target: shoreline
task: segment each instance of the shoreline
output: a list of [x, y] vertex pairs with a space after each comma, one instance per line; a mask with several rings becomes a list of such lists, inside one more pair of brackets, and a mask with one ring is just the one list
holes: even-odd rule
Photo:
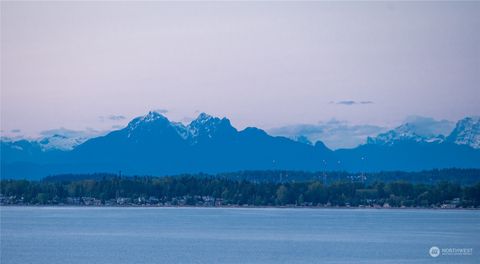
[[317, 206], [151, 206], [153, 205], [145, 206], [100, 206], [94, 205], [90, 206], [80, 205], [0, 205], [0, 208], [17, 207], [45, 208], [49, 207], [52, 208], [151, 208], [168, 209], [166, 208], [177, 209], [187, 208], [194, 209], [253, 209], [316, 209], [320, 210], [325, 209], [331, 209], [346, 210], [350, 209], [361, 210], [433, 210], [456, 211], [464, 210], [469, 211], [475, 211], [480, 210], [480, 208], [442, 208], [420, 207], [359, 207], [333, 206], [329, 207]]

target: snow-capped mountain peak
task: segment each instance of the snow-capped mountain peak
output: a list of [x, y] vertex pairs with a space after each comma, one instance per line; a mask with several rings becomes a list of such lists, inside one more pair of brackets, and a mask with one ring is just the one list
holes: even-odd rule
[[226, 118], [222, 118], [214, 117], [205, 113], [201, 113], [200, 115], [187, 126], [187, 131], [188, 130], [191, 137], [196, 143], [196, 138], [202, 136], [212, 138], [217, 131], [219, 129], [222, 127], [230, 129], [235, 129], [231, 125], [229, 120]]
[[127, 136], [130, 137], [134, 136], [139, 131], [143, 131], [141, 134], [149, 131], [155, 133], [159, 133], [165, 129], [172, 131], [180, 136], [184, 140], [188, 141], [189, 144], [195, 144], [199, 142], [199, 138], [213, 138], [220, 129], [228, 129], [235, 130], [231, 125], [229, 119], [214, 117], [205, 113], [201, 113], [198, 117], [189, 124], [185, 125], [179, 122], [173, 122], [167, 119], [166, 117], [159, 113], [151, 111], [147, 115], [135, 118], [128, 125], [126, 129], [128, 133]]
[[90, 137], [84, 136], [69, 136], [58, 134], [53, 135], [34, 139], [20, 139], [18, 140], [6, 138], [5, 137], [0, 140], [3, 143], [9, 145], [12, 149], [21, 150], [36, 149], [43, 152], [53, 150], [57, 150], [68, 151], [73, 149], [77, 146], [87, 141]]
[[167, 126], [171, 124], [169, 120], [166, 117], [159, 113], [154, 111], [150, 111], [149, 113], [143, 116], [137, 117], [133, 119], [133, 120], [129, 122], [126, 129], [128, 130], [128, 137], [130, 137], [134, 135], [134, 131], [145, 130], [150, 130], [155, 126]]
[[203, 124], [208, 122], [213, 119], [217, 119], [219, 118], [215, 118], [212, 116], [203, 112], [199, 114], [199, 115], [193, 122], [199, 123]]
[[56, 149], [61, 150], [70, 150], [79, 145], [89, 139], [87, 138], [89, 137], [68, 137], [63, 135], [55, 134], [49, 137], [46, 137], [37, 141], [43, 151]]
[[132, 120], [128, 125], [129, 128], [134, 129], [140, 125], [143, 124], [147, 123], [151, 123], [155, 122], [159, 120], [165, 121], [169, 121], [168, 120], [166, 117], [159, 113], [154, 111], [150, 111], [149, 113], [143, 116], [138, 117]]
[[455, 128], [452, 132], [447, 138], [448, 141], [456, 144], [463, 145], [467, 145], [473, 148], [480, 149], [480, 117], [468, 117], [458, 121]]
[[159, 113], [155, 111], [151, 111], [146, 115], [144, 116], [140, 119], [144, 122], [152, 122], [159, 119], [166, 119], [166, 117]]
[[439, 143], [443, 142], [445, 138], [443, 135], [425, 134], [424, 136], [416, 131], [417, 129], [415, 125], [408, 123], [406, 123], [392, 130], [380, 134], [374, 138], [370, 137], [367, 138], [367, 144], [372, 144], [385, 145], [390, 146], [397, 142], [404, 141], [418, 142]]

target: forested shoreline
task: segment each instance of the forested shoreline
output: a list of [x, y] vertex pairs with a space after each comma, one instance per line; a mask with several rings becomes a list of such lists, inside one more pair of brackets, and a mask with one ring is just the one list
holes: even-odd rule
[[469, 185], [462, 185], [454, 182], [440, 181], [433, 184], [413, 183], [402, 180], [367, 182], [363, 176], [329, 183], [322, 179], [302, 181], [259, 181], [202, 175], [187, 175], [172, 177], [128, 177], [109, 174], [99, 174], [94, 177], [90, 175], [78, 175], [74, 177], [50, 177], [40, 181], [14, 180], [0, 180], [0, 196], [2, 205], [69, 205], [122, 206], [291, 206], [320, 207], [390, 207], [399, 208], [404, 207], [435, 208], [480, 208], [480, 182]]
[[[337, 182], [363, 182], [367, 184], [372, 184], [375, 182], [383, 182], [404, 181], [415, 184], [426, 184], [431, 185], [444, 181], [457, 184], [464, 186], [469, 186], [480, 182], [480, 169], [469, 169], [451, 168], [449, 169], [439, 169], [409, 172], [405, 171], [386, 171], [365, 173], [361, 172], [352, 173], [345, 171], [318, 171], [314, 172], [310, 171], [286, 170], [251, 170], [211, 174], [199, 173], [193, 174], [163, 175], [174, 177], [184, 177], [207, 178], [209, 177], [240, 181], [244, 180], [259, 183], [263, 182], [270, 183], [302, 182], [315, 181], [320, 181], [325, 185], [331, 184]], [[50, 182], [63, 181], [84, 180], [88, 179], [93, 180], [109, 179], [123, 174], [120, 172], [116, 174], [108, 173], [80, 174], [63, 174], [48, 176], [41, 180]], [[150, 175], [138, 176], [141, 177], [154, 177]]]

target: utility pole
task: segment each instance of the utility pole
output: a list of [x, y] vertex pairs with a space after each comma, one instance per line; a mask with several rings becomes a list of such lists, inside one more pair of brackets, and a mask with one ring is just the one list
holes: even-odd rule
[[364, 183], [366, 177], [365, 174], [366, 169], [365, 165], [366, 157], [364, 156], [361, 157], [362, 163], [362, 169], [363, 167], [361, 174], [361, 182]]
[[327, 170], [326, 165], [327, 165], [326, 160], [323, 160], [324, 169], [323, 172], [323, 185], [326, 186], [326, 179], [327, 177], [326, 172], [326, 168]]

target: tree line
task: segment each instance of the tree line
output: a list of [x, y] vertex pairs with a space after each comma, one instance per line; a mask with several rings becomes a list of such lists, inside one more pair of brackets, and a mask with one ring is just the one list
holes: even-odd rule
[[194, 197], [210, 197], [221, 200], [227, 205], [283, 206], [287, 205], [308, 206], [383, 206], [387, 205], [393, 207], [438, 207], [446, 203], [454, 203], [456, 207], [480, 207], [480, 183], [468, 186], [444, 181], [433, 184], [416, 184], [404, 181], [381, 182], [377, 181], [370, 183], [355, 181], [339, 181], [327, 184], [320, 180], [297, 182], [263, 182], [231, 179], [220, 177], [181, 176], [177, 177], [125, 177], [110, 175], [104, 175], [100, 178], [92, 179], [78, 177], [71, 180], [55, 181], [49, 180], [38, 181], [16, 180], [0, 180], [0, 193], [3, 198], [8, 197], [21, 198], [23, 204], [54, 204], [63, 203], [70, 197], [91, 197], [104, 201], [121, 197], [133, 199], [155, 197], [162, 202], [171, 201], [180, 198], [184, 198], [188, 200], [187, 204], [195, 205]]
[[[201, 178], [210, 177], [221, 178], [239, 181], [245, 180], [255, 182], [272, 182], [276, 183], [299, 182], [320, 181], [325, 184], [330, 184], [343, 181], [360, 181], [370, 185], [376, 182], [383, 182], [404, 181], [416, 184], [436, 184], [440, 182], [445, 181], [458, 184], [463, 186], [472, 185], [480, 181], [480, 169], [467, 169], [452, 168], [448, 169], [437, 169], [411, 172], [401, 171], [387, 171], [364, 173], [358, 172], [353, 173], [344, 171], [318, 171], [314, 172], [310, 171], [278, 170], [250, 170], [233, 172], [219, 173], [213, 175], [204, 173], [190, 174], [172, 175], [172, 177], [192, 177]], [[65, 181], [91, 179], [99, 180], [105, 177], [109, 178], [117, 176], [120, 174], [97, 173], [95, 174], [68, 174], [49, 176], [43, 179], [46, 181]]]

